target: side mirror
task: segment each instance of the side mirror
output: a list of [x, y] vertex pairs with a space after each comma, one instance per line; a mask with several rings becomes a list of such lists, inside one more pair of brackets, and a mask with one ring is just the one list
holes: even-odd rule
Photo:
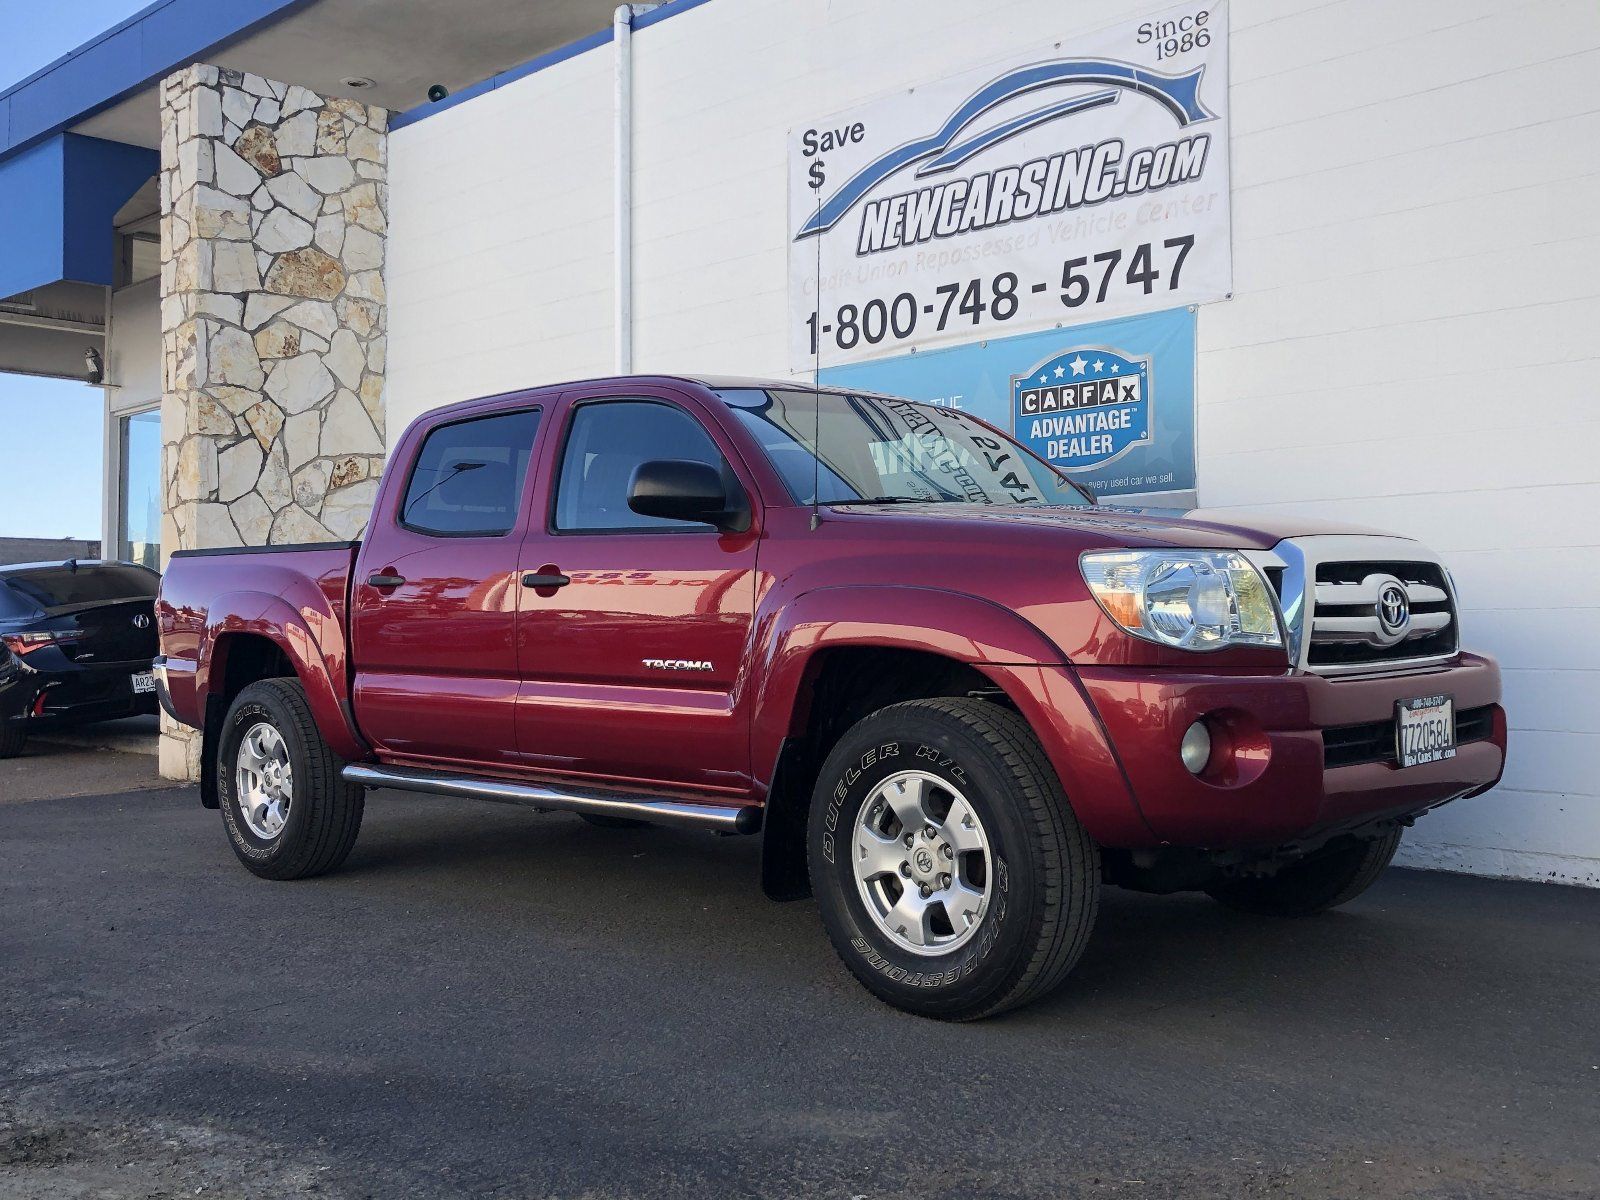
[[629, 483], [628, 504], [633, 512], [646, 516], [711, 524], [723, 532], [743, 532], [750, 527], [750, 511], [748, 501], [730, 475], [702, 462], [681, 460], [648, 460], [636, 467]]

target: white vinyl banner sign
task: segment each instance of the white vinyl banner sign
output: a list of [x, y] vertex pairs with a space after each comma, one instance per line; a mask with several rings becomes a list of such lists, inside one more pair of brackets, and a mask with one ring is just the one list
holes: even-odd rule
[[1178, 8], [884, 98], [790, 131], [790, 364], [798, 372], [946, 344], [1217, 300], [1231, 293], [1227, 83], [1227, 12], [1223, 2]]

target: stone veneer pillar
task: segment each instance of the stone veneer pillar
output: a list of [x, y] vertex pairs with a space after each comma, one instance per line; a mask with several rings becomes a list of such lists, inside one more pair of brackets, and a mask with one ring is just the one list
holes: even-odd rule
[[[244, 73], [196, 64], [167, 78], [161, 86], [162, 318], [164, 389], [162, 419], [165, 496], [162, 555], [178, 549], [332, 541], [354, 537], [366, 520], [384, 455], [385, 288], [387, 111]], [[198, 736], [163, 719], [161, 771], [170, 778], [198, 777]]]

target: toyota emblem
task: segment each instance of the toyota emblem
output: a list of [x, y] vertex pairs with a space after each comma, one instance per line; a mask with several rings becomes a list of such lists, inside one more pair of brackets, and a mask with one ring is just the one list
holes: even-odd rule
[[1379, 591], [1376, 607], [1376, 614], [1384, 633], [1393, 638], [1397, 638], [1404, 634], [1410, 623], [1411, 616], [1409, 595], [1403, 585], [1396, 580], [1383, 584]]

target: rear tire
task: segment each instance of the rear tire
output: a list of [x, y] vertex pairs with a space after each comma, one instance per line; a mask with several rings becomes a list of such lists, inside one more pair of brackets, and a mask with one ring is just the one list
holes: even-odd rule
[[1399, 827], [1374, 840], [1349, 840], [1318, 852], [1267, 877], [1231, 879], [1209, 887], [1206, 893], [1226, 907], [1251, 914], [1285, 917], [1306, 917], [1343, 905], [1366, 890], [1390, 863], [1402, 838]]
[[867, 716], [845, 734], [830, 753], [815, 785], [807, 836], [810, 877], [828, 935], [845, 966], [877, 997], [905, 1011], [943, 1020], [972, 1020], [1032, 1002], [1058, 985], [1079, 959], [1097, 915], [1101, 881], [1099, 851], [1077, 820], [1045, 755], [1027, 725], [1012, 711], [982, 699], [923, 699], [892, 705]]
[[17, 724], [10, 722], [2, 722], [0, 726], [0, 760], [15, 757], [21, 754], [27, 739], [26, 731]]
[[343, 764], [327, 745], [317, 728], [302, 686], [297, 680], [274, 678], [251, 684], [238, 695], [224, 721], [216, 755], [217, 790], [229, 840], [239, 860], [258, 877], [279, 880], [306, 878], [332, 870], [343, 862], [357, 839], [364, 808], [364, 789], [344, 781], [340, 774]]

